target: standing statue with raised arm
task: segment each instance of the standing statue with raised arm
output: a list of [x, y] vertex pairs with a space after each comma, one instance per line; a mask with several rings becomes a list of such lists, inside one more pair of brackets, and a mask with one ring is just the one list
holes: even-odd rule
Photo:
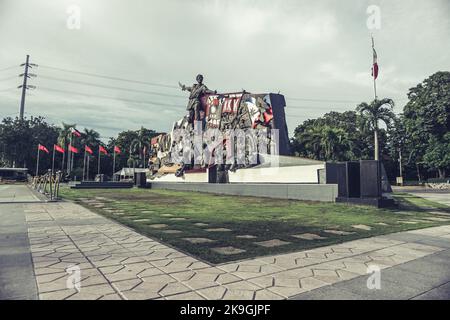
[[212, 91], [208, 89], [206, 85], [203, 84], [203, 76], [200, 74], [196, 76], [197, 83], [192, 86], [193, 87], [188, 87], [184, 85], [179, 82], [179, 85], [183, 91], [189, 91], [190, 93], [189, 98], [189, 102], [187, 107], [187, 111], [189, 111], [189, 123], [193, 123], [200, 120], [200, 112], [202, 107], [201, 104], [201, 97], [206, 94], [216, 94], [218, 91]]

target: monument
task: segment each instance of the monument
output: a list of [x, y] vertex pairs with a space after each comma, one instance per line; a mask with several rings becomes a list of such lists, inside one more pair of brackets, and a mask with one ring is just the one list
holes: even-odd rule
[[199, 172], [206, 169], [217, 172], [218, 179], [213, 178], [209, 171], [210, 180], [217, 182], [227, 182], [226, 172], [254, 166], [269, 161], [269, 155], [289, 155], [289, 140], [284, 110], [286, 103], [283, 95], [270, 93], [254, 94], [245, 91], [230, 93], [218, 93], [209, 89], [203, 82], [204, 78], [199, 74], [196, 78], [197, 82], [190, 87], [179, 83], [181, 90], [190, 92], [186, 116], [174, 123], [169, 133], [161, 135], [151, 140], [152, 155], [149, 165], [151, 172], [150, 178], [156, 178], [166, 174], [174, 174], [179, 178], [187, 172], [195, 171]]
[[151, 148], [152, 156], [149, 161], [150, 170], [146, 180], [155, 188], [165, 188], [188, 191], [199, 191], [225, 194], [259, 196], [288, 199], [340, 202], [350, 202], [380, 206], [390, 205], [392, 201], [386, 201], [383, 197], [381, 166], [377, 163], [367, 162], [328, 163], [321, 161], [290, 156], [289, 140], [285, 113], [286, 103], [283, 95], [272, 93], [251, 93], [246, 91], [227, 93], [220, 93], [210, 90], [203, 82], [203, 76], [197, 75], [197, 83], [190, 87], [179, 83], [182, 90], [190, 92], [187, 108], [187, 114], [173, 125], [168, 133], [159, 135], [151, 140]]

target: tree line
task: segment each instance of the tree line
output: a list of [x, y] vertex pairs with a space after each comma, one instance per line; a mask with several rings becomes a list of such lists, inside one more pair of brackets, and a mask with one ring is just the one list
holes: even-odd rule
[[124, 167], [145, 168], [149, 157], [151, 139], [159, 134], [153, 130], [142, 127], [138, 130], [128, 130], [120, 132], [116, 137], [111, 137], [105, 144], [100, 138], [100, 134], [96, 130], [87, 128], [80, 131], [80, 137], [73, 136], [73, 131], [77, 128], [76, 124], [63, 123], [60, 127], [47, 123], [43, 117], [34, 117], [22, 119], [7, 117], [0, 124], [0, 167], [19, 167], [28, 168], [31, 174], [36, 171], [37, 149], [39, 144], [46, 146], [50, 152], [49, 156], [41, 153], [39, 164], [39, 174], [45, 173], [52, 165], [52, 152], [54, 144], [61, 147], [66, 151], [65, 160], [61, 153], [55, 152], [55, 170], [61, 170], [62, 166], [67, 170], [67, 152], [69, 144], [78, 149], [79, 153], [75, 154], [73, 168], [71, 176], [81, 178], [83, 174], [84, 147], [89, 146], [95, 153], [89, 157], [89, 176], [93, 177], [98, 173], [97, 162], [99, 154], [99, 146], [103, 147], [108, 151], [108, 155], [101, 154], [100, 172], [111, 177], [113, 170], [113, 161], [114, 147], [118, 146], [121, 151], [116, 157], [116, 171]]
[[[296, 128], [290, 144], [294, 155], [325, 161], [344, 161], [379, 158], [383, 161], [390, 179], [394, 180], [400, 173], [400, 163], [403, 176], [409, 180], [423, 180], [436, 177], [445, 178], [450, 171], [450, 72], [437, 72], [409, 90], [407, 103], [400, 114], [394, 114], [395, 103], [392, 99], [378, 99], [369, 103], [363, 102], [356, 106], [355, 111], [337, 112], [330, 112], [319, 118], [306, 120]], [[0, 166], [24, 167], [35, 173], [38, 143], [52, 150], [55, 143], [67, 150], [72, 130], [76, 128], [76, 124], [63, 123], [60, 127], [47, 123], [43, 117], [33, 117], [23, 120], [6, 117], [0, 124]], [[74, 139], [72, 144], [81, 151], [75, 158], [73, 176], [82, 177], [84, 144], [90, 146], [95, 152], [90, 167], [89, 174], [92, 178], [97, 172], [96, 157], [99, 144], [108, 150], [108, 155], [102, 155], [101, 172], [109, 175], [113, 173], [112, 162], [114, 145], [123, 151], [116, 155], [116, 168], [129, 167], [145, 167], [149, 156], [151, 138], [159, 135], [156, 131], [142, 127], [141, 129], [123, 131], [103, 144], [98, 131], [86, 128], [81, 131], [81, 137]], [[41, 173], [51, 167], [51, 156], [42, 156], [40, 162]], [[58, 153], [55, 168], [60, 170], [62, 163], [62, 155]]]
[[399, 175], [402, 168], [402, 175], [409, 180], [424, 180], [430, 178], [446, 178], [450, 170], [450, 72], [437, 72], [407, 92], [408, 101], [399, 115], [394, 113], [394, 101], [387, 98], [357, 105], [354, 111], [338, 112], [330, 112], [319, 118], [306, 120], [296, 128], [291, 143], [292, 149], [295, 155], [326, 161], [346, 161], [364, 159], [373, 159], [379, 156], [386, 168], [389, 176], [393, 181]]

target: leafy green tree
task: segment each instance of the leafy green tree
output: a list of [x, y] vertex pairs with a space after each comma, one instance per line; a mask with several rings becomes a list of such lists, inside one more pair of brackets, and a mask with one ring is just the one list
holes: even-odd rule
[[[363, 130], [361, 116], [354, 111], [340, 112], [331, 112], [326, 114], [322, 117], [315, 119], [310, 119], [305, 121], [295, 129], [294, 136], [291, 142], [291, 147], [296, 155], [321, 160], [330, 160], [343, 161], [359, 159], [367, 159], [372, 152], [371, 142], [372, 133]], [[332, 151], [328, 151], [328, 155], [325, 156], [325, 149], [329, 150], [332, 145]]]
[[297, 134], [296, 139], [303, 142], [302, 143], [305, 149], [308, 150], [307, 155], [315, 159], [327, 161], [332, 160], [341, 161], [349, 157], [349, 153], [351, 152], [351, 141], [349, 140], [347, 132], [341, 128], [332, 127], [328, 125], [316, 125]]
[[159, 134], [153, 130], [142, 127], [138, 130], [129, 130], [121, 132], [118, 134], [117, 138], [111, 138], [107, 145], [111, 151], [115, 144], [122, 150], [121, 154], [116, 156], [116, 163], [117, 169], [124, 167], [134, 167], [132, 166], [142, 167], [144, 166], [144, 147], [146, 152], [148, 152], [151, 138], [156, 136]]
[[36, 168], [37, 152], [37, 148], [39, 144], [46, 146], [50, 154], [40, 152], [40, 174], [51, 167], [51, 149], [58, 136], [58, 129], [54, 126], [47, 123], [43, 117], [32, 117], [29, 119], [26, 118], [22, 120], [18, 118], [13, 119], [8, 117], [3, 119], [0, 125], [0, 157], [7, 166], [24, 167], [29, 169], [30, 173], [34, 173]]
[[446, 174], [447, 168], [450, 168], [450, 133], [446, 133], [441, 141], [437, 140], [436, 138], [432, 138], [427, 148], [423, 158], [424, 163], [426, 164], [428, 168], [437, 169], [440, 178], [445, 178]]
[[93, 158], [98, 160], [98, 147], [101, 143], [100, 138], [100, 134], [93, 129], [84, 128], [84, 132], [82, 133], [81, 142], [81, 149], [84, 153], [84, 147], [87, 146], [91, 148], [94, 154], [92, 156], [88, 152], [86, 155], [86, 167], [90, 168], [87, 177], [92, 177], [96, 174], [98, 170], [98, 166], [91, 164], [91, 159]]
[[379, 125], [380, 121], [385, 123], [389, 127], [392, 123], [393, 119], [395, 119], [395, 115], [393, 112], [394, 103], [392, 99], [385, 98], [380, 100], [376, 99], [369, 104], [364, 102], [358, 105], [357, 110], [361, 115], [363, 122], [362, 122], [365, 129], [373, 132], [374, 136], [374, 156], [375, 160], [379, 160], [380, 158], [379, 135], [380, 129]]
[[450, 130], [450, 72], [437, 72], [426, 79], [415, 87], [410, 89], [408, 95], [409, 101], [404, 108], [404, 123], [407, 139], [406, 143], [409, 149], [409, 158], [418, 165], [422, 164], [429, 170], [434, 170], [438, 171], [441, 177], [450, 167], [442, 168], [444, 162], [440, 161], [436, 158], [443, 150], [450, 154], [450, 149], [447, 149], [447, 144], [445, 136]]

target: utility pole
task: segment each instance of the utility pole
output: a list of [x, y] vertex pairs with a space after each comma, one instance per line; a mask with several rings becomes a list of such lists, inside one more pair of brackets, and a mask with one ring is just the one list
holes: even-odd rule
[[23, 84], [17, 88], [22, 89], [21, 103], [20, 106], [20, 120], [23, 120], [24, 116], [25, 104], [26, 90], [30, 89], [34, 89], [37, 87], [30, 85], [27, 84], [28, 79], [32, 77], [36, 77], [36, 74], [30, 73], [29, 72], [29, 68], [36, 67], [39, 65], [35, 64], [29, 62], [30, 58], [29, 54], [26, 57], [26, 61], [23, 65], [22, 63], [21, 66], [24, 66], [24, 73], [20, 75], [19, 76], [19, 77], [23, 77]]

